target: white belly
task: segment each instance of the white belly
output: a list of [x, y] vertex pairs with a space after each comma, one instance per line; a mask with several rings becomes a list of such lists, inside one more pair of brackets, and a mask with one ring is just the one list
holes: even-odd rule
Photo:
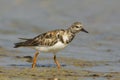
[[62, 43], [63, 42], [57, 42], [55, 45], [51, 46], [38, 46], [34, 48], [38, 50], [41, 52], [50, 52], [55, 53], [59, 51], [60, 50], [64, 49], [67, 45]]

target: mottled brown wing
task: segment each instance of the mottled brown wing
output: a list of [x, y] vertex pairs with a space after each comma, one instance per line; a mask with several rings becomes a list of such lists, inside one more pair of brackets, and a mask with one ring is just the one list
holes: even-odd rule
[[23, 47], [37, 46], [40, 46], [38, 45], [43, 46], [51, 46], [55, 44], [55, 42], [56, 44], [58, 40], [61, 40], [63, 42], [62, 34], [66, 31], [63, 29], [57, 29], [59, 30], [50, 31], [39, 35], [32, 39], [19, 38], [27, 41], [16, 43], [15, 44], [14, 48]]
[[39, 46], [37, 45], [46, 46], [51, 46], [55, 44], [55, 42], [56, 44], [59, 39], [61, 40], [62, 36], [62, 34], [66, 31], [63, 29], [59, 29], [57, 30], [49, 31], [49, 32], [41, 34], [42, 35], [39, 35], [31, 40], [29, 44], [32, 46]]
[[[58, 39], [56, 35], [58, 33], [59, 33], [60, 30], [53, 30], [55, 31], [50, 31], [46, 33], [41, 34], [32, 39], [26, 39], [26, 41], [17, 43], [16, 42], [14, 48], [20, 47], [24, 47], [27, 46], [25, 47], [30, 46], [40, 46], [38, 45], [45, 46], [51, 46], [55, 44], [56, 42], [57, 44]], [[22, 38], [21, 37], [21, 39], [22, 39]], [[24, 40], [25, 40], [25, 39], [24, 38]]]
[[56, 36], [57, 32], [58, 31], [52, 31], [45, 33], [38, 36], [34, 38], [33, 39], [30, 43], [30, 45], [35, 46], [41, 45], [44, 46], [51, 46], [55, 44], [55, 42], [56, 44], [58, 40]]

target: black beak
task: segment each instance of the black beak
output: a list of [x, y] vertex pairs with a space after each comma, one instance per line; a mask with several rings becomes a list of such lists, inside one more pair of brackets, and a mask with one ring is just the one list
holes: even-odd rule
[[87, 31], [83, 28], [80, 30], [86, 33], [88, 33], [88, 31]]

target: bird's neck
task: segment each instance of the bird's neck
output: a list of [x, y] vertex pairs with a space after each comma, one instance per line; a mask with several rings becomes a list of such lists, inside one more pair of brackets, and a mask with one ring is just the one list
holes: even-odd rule
[[68, 30], [65, 30], [65, 32], [63, 36], [62, 35], [62, 39], [63, 43], [68, 44], [69, 43], [74, 39], [75, 35], [76, 34], [72, 33], [70, 29], [66, 29]]
[[70, 26], [67, 30], [67, 32], [72, 34], [75, 35], [76, 33]]

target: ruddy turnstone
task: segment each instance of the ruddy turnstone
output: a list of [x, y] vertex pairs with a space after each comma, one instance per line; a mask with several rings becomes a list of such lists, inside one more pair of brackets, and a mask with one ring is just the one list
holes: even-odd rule
[[54, 61], [56, 64], [58, 68], [59, 69], [60, 69], [60, 65], [56, 57], [56, 53], [61, 50], [65, 48], [74, 38], [77, 33], [81, 31], [86, 32], [84, 33], [88, 33], [88, 31], [86, 31], [83, 27], [83, 26], [80, 22], [76, 22], [74, 23], [67, 29], [56, 29], [58, 30], [49, 31], [45, 33], [39, 35], [33, 38], [29, 39], [24, 38], [20, 38], [20, 39], [25, 40], [25, 41], [17, 43], [16, 42], [14, 48], [23, 47], [28, 47], [33, 48], [37, 50], [35, 54], [33, 60], [32, 67], [33, 69], [36, 65], [37, 57], [39, 53], [39, 52], [43, 52], [52, 53], [54, 54]]

